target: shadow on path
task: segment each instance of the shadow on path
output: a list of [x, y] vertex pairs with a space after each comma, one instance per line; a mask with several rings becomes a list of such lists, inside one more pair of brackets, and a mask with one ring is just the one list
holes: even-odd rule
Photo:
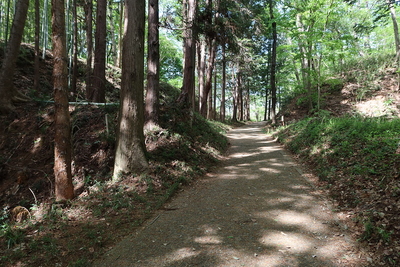
[[275, 267], [292, 266], [363, 266], [355, 244], [347, 234], [336, 227], [337, 221], [327, 202], [321, 197], [315, 195], [312, 188], [301, 175], [300, 169], [280, 145], [262, 132], [263, 123], [253, 123], [230, 131], [228, 135], [232, 143], [228, 158], [221, 167], [204, 179], [200, 185], [182, 192], [168, 204], [168, 209], [160, 212], [139, 230], [121, 242], [93, 265], [98, 266], [138, 266], [142, 267], [153, 266], [267, 266]]

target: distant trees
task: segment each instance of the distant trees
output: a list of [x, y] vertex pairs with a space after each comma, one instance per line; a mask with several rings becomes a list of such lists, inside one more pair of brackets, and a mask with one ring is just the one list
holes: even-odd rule
[[106, 78], [105, 80], [106, 64], [106, 53], [107, 31], [106, 17], [107, 5], [107, 0], [97, 0], [96, 25], [95, 40], [94, 61], [93, 78], [89, 79], [91, 83], [88, 90], [87, 95], [88, 100], [95, 102], [101, 103], [105, 102]]
[[21, 42], [22, 38], [29, 5], [29, 0], [19, 0], [16, 6], [16, 10], [11, 30], [10, 38], [8, 43], [7, 48], [0, 72], [0, 113], [7, 113], [13, 111], [13, 103], [16, 102], [27, 101], [28, 99], [17, 90], [14, 88], [13, 83], [15, 67], [16, 62], [19, 52]]

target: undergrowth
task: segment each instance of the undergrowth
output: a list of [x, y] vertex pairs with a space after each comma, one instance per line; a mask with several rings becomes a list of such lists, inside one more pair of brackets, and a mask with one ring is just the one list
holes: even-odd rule
[[320, 116], [319, 117], [307, 118], [281, 129], [276, 135], [279, 141], [295, 154], [299, 155], [299, 159], [310, 164], [316, 172], [320, 180], [320, 185], [324, 186], [329, 191], [339, 208], [346, 210], [351, 209], [354, 213], [353, 221], [361, 228], [358, 234], [360, 242], [366, 241], [370, 246], [377, 246], [386, 253], [384, 261], [390, 265], [394, 262], [398, 264], [400, 234], [397, 229], [400, 220], [398, 203], [400, 194], [400, 119], [374, 118], [364, 118], [360, 116], [334, 117]]

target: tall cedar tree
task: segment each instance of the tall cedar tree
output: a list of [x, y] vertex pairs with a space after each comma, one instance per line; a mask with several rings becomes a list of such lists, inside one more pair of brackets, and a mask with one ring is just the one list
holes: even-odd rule
[[34, 86], [33, 88], [37, 96], [38, 92], [40, 79], [40, 71], [39, 73], [40, 67], [40, 44], [39, 46], [40, 40], [40, 2], [39, 0], [35, 0], [35, 51], [34, 72]]
[[134, 173], [138, 173], [148, 168], [148, 163], [145, 154], [146, 148], [145, 148], [143, 128], [144, 124], [143, 81], [144, 83], [144, 43], [145, 21], [145, 0], [125, 1], [125, 16], [124, 31], [122, 53], [122, 67], [121, 96], [119, 117], [118, 138], [115, 159], [113, 178], [117, 180], [120, 175]]
[[270, 82], [271, 94], [271, 116], [272, 124], [276, 124], [276, 104], [277, 100], [276, 93], [277, 89], [276, 88], [276, 76], [277, 54], [277, 25], [274, 16], [274, 9], [273, 2], [274, 1], [270, 0], [269, 5], [270, 17], [272, 21], [272, 45], [271, 66]]
[[106, 81], [105, 77], [106, 63], [106, 48], [107, 26], [106, 22], [107, 0], [98, 0], [97, 3], [96, 24], [95, 41], [94, 62], [93, 79], [91, 79], [91, 85], [90, 89], [87, 93], [87, 97], [89, 101], [101, 103], [105, 103], [105, 85]]
[[90, 90], [92, 71], [93, 39], [92, 32], [93, 28], [92, 24], [93, 4], [92, 0], [85, 0], [84, 7], [85, 16], [86, 28], [86, 39], [87, 51], [86, 72], [86, 89], [87, 99], [89, 99], [90, 94]]
[[74, 198], [74, 190], [72, 182], [71, 165], [71, 129], [68, 98], [68, 81], [66, 44], [65, 23], [65, 13], [64, 0], [52, 0], [52, 20], [53, 42], [53, 54], [54, 60], [53, 77], [54, 89], [55, 111], [55, 135], [54, 146], [55, 144], [54, 157], [55, 193], [56, 201], [62, 201]]
[[[212, 77], [215, 64], [216, 50], [216, 41], [215, 39], [216, 35], [213, 28], [213, 18], [217, 13], [213, 11], [213, 0], [207, 0], [207, 5], [205, 13], [205, 22], [207, 31], [206, 34], [206, 39], [208, 50], [208, 64], [206, 70], [206, 80], [203, 93], [200, 94], [203, 96], [200, 100], [200, 113], [203, 117], [207, 117], [207, 101], [209, 97], [210, 92], [212, 88]], [[215, 24], [215, 18], [214, 21]]]
[[13, 80], [16, 62], [18, 55], [23, 33], [29, 5], [29, 0], [19, 0], [17, 4], [14, 18], [11, 30], [10, 38], [7, 46], [7, 50], [4, 58], [0, 74], [0, 113], [8, 113], [14, 109], [13, 102], [24, 102], [29, 100], [23, 94], [18, 91], [14, 89]]
[[146, 108], [145, 108], [146, 128], [150, 129], [158, 124], [159, 108], [159, 71], [160, 65], [159, 61], [160, 57], [159, 48], [159, 0], [148, 0], [148, 40], [147, 79]]
[[196, 28], [195, 22], [197, 7], [197, 0], [184, 0], [183, 2], [185, 30], [184, 31], [184, 60], [183, 81], [183, 85], [181, 94], [178, 101], [181, 105], [187, 108], [194, 109], [194, 100], [195, 96], [194, 92], [195, 84], [195, 68], [196, 46]]

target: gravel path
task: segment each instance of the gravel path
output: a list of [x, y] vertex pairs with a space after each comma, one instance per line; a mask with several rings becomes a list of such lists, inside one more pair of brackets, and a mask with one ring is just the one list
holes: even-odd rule
[[232, 130], [227, 134], [232, 145], [227, 158], [215, 172], [208, 175], [195, 186], [180, 193], [140, 229], [118, 244], [102, 258], [95, 262], [92, 266], [138, 266], [142, 267], [181, 266], [251, 266], [270, 267], [297, 266], [365, 266], [363, 259], [350, 235], [338, 227], [338, 222], [327, 201], [315, 192], [302, 174], [301, 168], [293, 161], [288, 153], [270, 137], [262, 132], [263, 123], [254, 123]]

